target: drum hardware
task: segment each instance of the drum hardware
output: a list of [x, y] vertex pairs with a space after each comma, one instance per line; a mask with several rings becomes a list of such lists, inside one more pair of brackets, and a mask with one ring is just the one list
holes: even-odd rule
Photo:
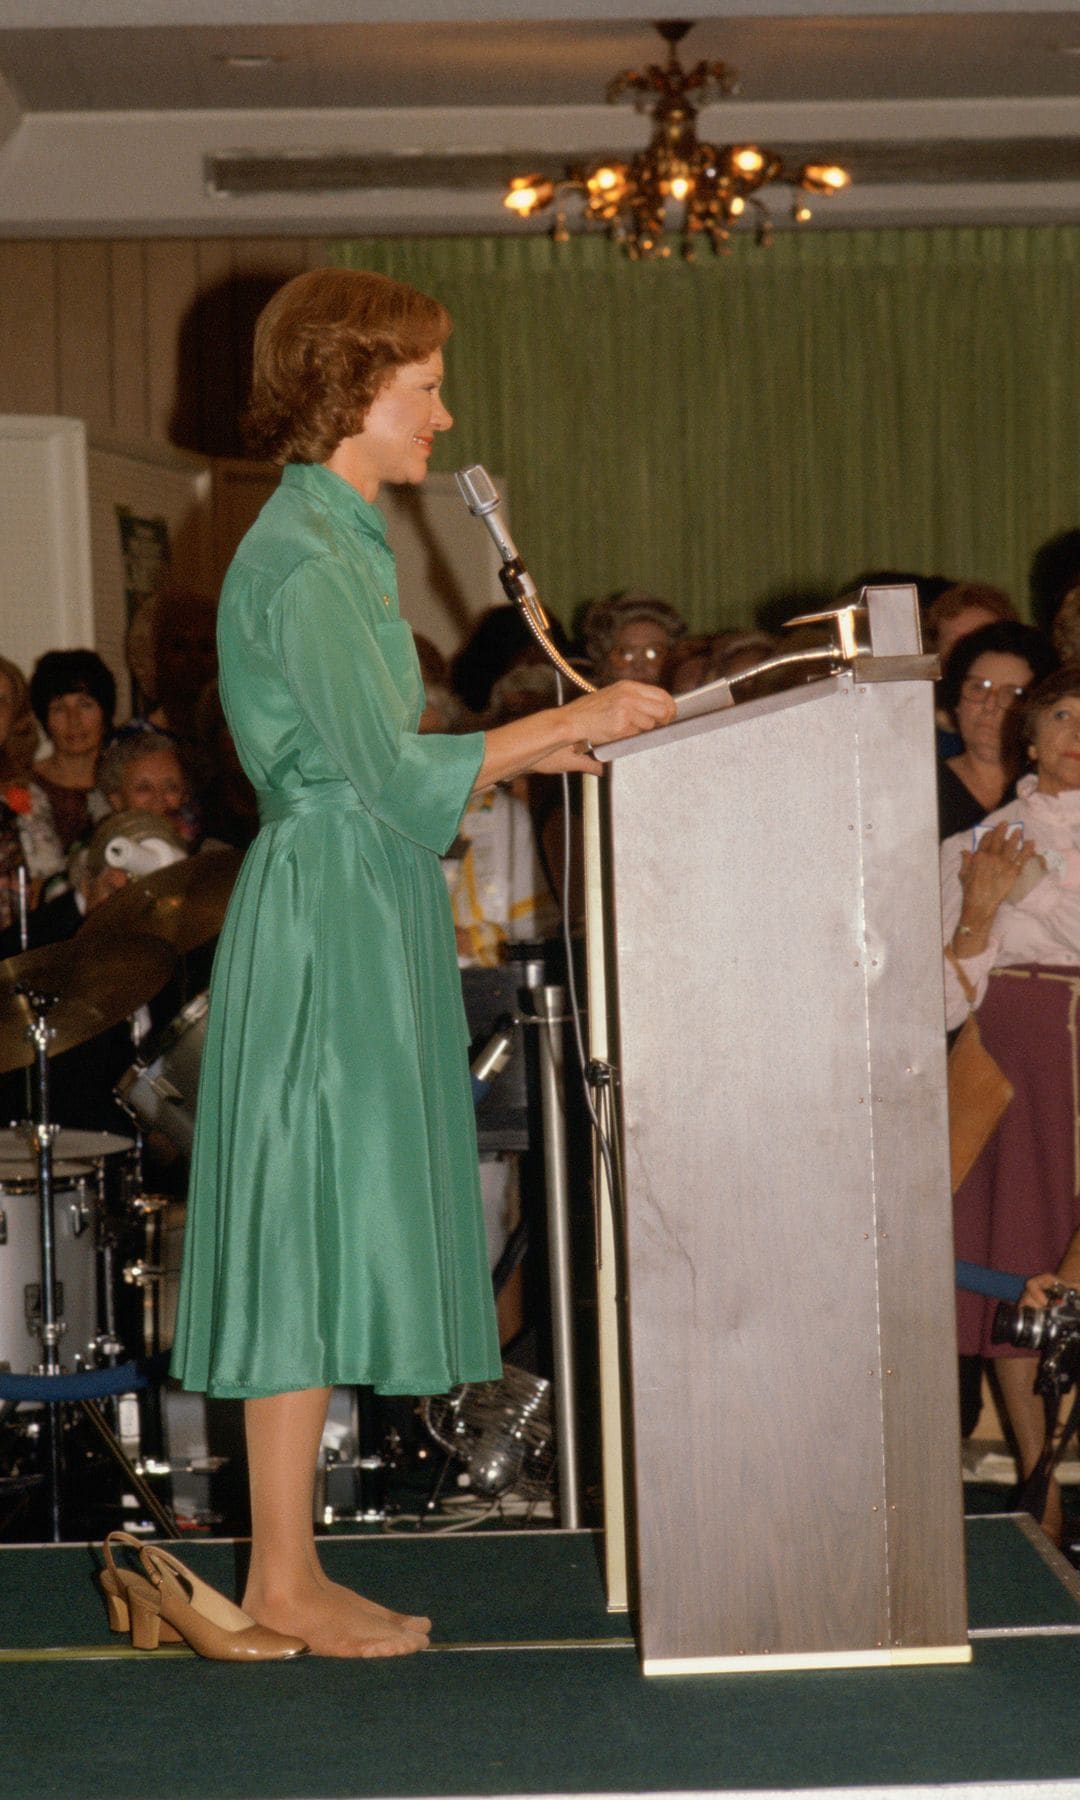
[[157, 1131], [186, 1156], [190, 1156], [193, 1143], [198, 1082], [208, 1014], [208, 995], [205, 991], [188, 1002], [163, 1030], [142, 1045], [137, 1058], [113, 1090], [120, 1105], [146, 1131]]
[[122, 1272], [125, 1283], [141, 1287], [145, 1287], [164, 1278], [165, 1271], [162, 1265], [137, 1262], [125, 1264]]
[[[90, 1138], [95, 1149], [108, 1134], [63, 1133], [50, 1119], [49, 1057], [88, 1040], [131, 1014], [161, 989], [176, 959], [169, 943], [137, 936], [125, 943], [81, 942], [76, 938], [60, 945], [25, 953], [0, 963], [0, 1071], [33, 1066], [36, 1107], [33, 1122], [0, 1141], [0, 1188], [20, 1181], [16, 1171], [29, 1150], [34, 1160], [38, 1221], [38, 1281], [24, 1283], [24, 1311], [28, 1329], [41, 1343], [40, 1361], [29, 1372], [34, 1375], [61, 1376], [60, 1343], [66, 1329], [64, 1281], [58, 1278], [58, 1245], [65, 1235], [94, 1251], [93, 1237], [86, 1232], [93, 1219], [84, 1185], [58, 1214], [54, 1152]], [[42, 1402], [45, 1498], [52, 1542], [62, 1541], [64, 1450], [62, 1406], [73, 1404], [107, 1449], [140, 1501], [169, 1535], [176, 1535], [175, 1522], [142, 1480], [97, 1402], [87, 1399], [70, 1402], [47, 1399]], [[110, 1318], [103, 1337], [92, 1336], [85, 1350], [115, 1360], [122, 1350]], [[10, 1204], [4, 1208], [5, 1256], [10, 1254]], [[76, 1353], [76, 1371], [83, 1367], [82, 1351]], [[127, 1147], [128, 1139], [114, 1139], [112, 1144]], [[104, 1179], [99, 1168], [99, 1197]]]

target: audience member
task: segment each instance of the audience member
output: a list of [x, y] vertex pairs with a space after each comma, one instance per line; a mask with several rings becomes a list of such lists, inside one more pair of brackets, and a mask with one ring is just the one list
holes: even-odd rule
[[425, 691], [425, 709], [419, 724], [419, 731], [449, 731], [474, 729], [474, 721], [464, 704], [452, 690], [450, 663], [431, 639], [415, 631], [413, 635]]
[[[200, 696], [217, 674], [216, 639], [216, 605], [212, 598], [196, 590], [169, 583], [139, 609], [129, 628], [127, 656], [143, 702], [142, 716], [145, 722], [173, 735], [187, 750], [193, 750], [197, 735], [195, 716]], [[147, 682], [154, 683], [150, 692], [145, 691]]]
[[[173, 825], [159, 814], [133, 809], [107, 813], [95, 828], [88, 842], [73, 848], [66, 862], [67, 881], [61, 892], [39, 905], [30, 922], [30, 944], [35, 948], [65, 940], [77, 931], [88, 914], [129, 884], [131, 874], [108, 860], [105, 853], [112, 841], [122, 838], [138, 844], [147, 839], [160, 840], [171, 852], [161, 857], [159, 867], [188, 853]], [[0, 957], [14, 954], [18, 947], [12, 930], [0, 937]]]
[[[113, 1088], [135, 1057], [137, 1037], [168, 1021], [187, 997], [182, 980], [176, 977], [131, 1021], [112, 1026], [50, 1060], [50, 1103], [53, 1120], [63, 1127], [119, 1133], [130, 1137], [130, 1121], [116, 1102]], [[88, 844], [74, 850], [68, 863], [68, 885], [62, 893], [38, 906], [30, 918], [30, 943], [35, 949], [65, 941], [79, 931], [89, 913], [101, 908], [132, 879], [123, 869], [111, 866], [106, 857], [107, 846], [118, 838], [144, 845], [149, 838], [166, 847], [158, 862], [184, 856], [184, 847], [168, 821], [158, 815], [130, 811], [108, 815], [99, 822]], [[0, 1105], [8, 1119], [20, 1116], [25, 1107], [25, 1084], [21, 1072], [0, 1077]], [[20, 948], [14, 926], [0, 937], [0, 956], [15, 955]]]
[[1032, 618], [1041, 629], [1050, 634], [1063, 599], [1070, 590], [1080, 585], [1080, 528], [1071, 528], [1062, 531], [1046, 541], [1036, 550], [1030, 567], [1029, 580]]
[[22, 672], [14, 662], [0, 656], [0, 782], [25, 776], [31, 771], [39, 740], [38, 728], [30, 702], [28, 685]]
[[758, 631], [733, 631], [719, 632], [713, 640], [708, 667], [708, 679], [712, 681], [743, 673], [777, 655], [783, 648], [783, 642], [769, 634]]
[[1060, 660], [1064, 664], [1080, 666], [1080, 584], [1069, 590], [1063, 597], [1053, 623], [1052, 640]]
[[87, 837], [94, 823], [108, 810], [105, 800], [95, 783], [101, 748], [111, 728], [116, 700], [115, 678], [95, 651], [77, 649], [46, 652], [36, 663], [29, 685], [31, 706], [51, 745], [49, 752], [34, 765], [32, 781], [48, 802], [53, 826], [65, 853], [75, 842]]
[[[1080, 831], [1080, 667], [1061, 669], [1034, 689], [1023, 706], [1022, 735], [1035, 772], [1018, 781], [1016, 798], [987, 816], [987, 830], [974, 848], [966, 831], [945, 840], [941, 852], [947, 1025], [955, 1029], [976, 1006], [983, 1041], [1014, 1087], [1015, 1095], [953, 1201], [958, 1257], [1018, 1275], [1056, 1267], [1080, 1223], [1075, 1157], [1080, 1121], [1076, 1090], [1075, 1012], [1080, 993], [1080, 860], [1075, 849]], [[990, 1341], [993, 1303], [962, 1291], [957, 1297], [960, 1353], [992, 1357], [1024, 1477], [1031, 1473], [1043, 1444], [1043, 1410], [1033, 1388], [1036, 1360]], [[1052, 1536], [1061, 1528], [1061, 1497], [1054, 1486], [1044, 1523]]]
[[133, 725], [121, 729], [107, 749], [100, 763], [99, 786], [109, 809], [115, 812], [135, 810], [151, 813], [168, 821], [188, 848], [192, 848], [199, 833], [192, 821], [190, 786], [178, 745], [170, 735], [142, 726]]
[[955, 584], [953, 578], [942, 575], [925, 575], [917, 572], [884, 568], [866, 570], [841, 587], [838, 598], [847, 598], [865, 586], [916, 586], [920, 615], [923, 615], [936, 599]]
[[26, 895], [29, 906], [36, 904], [43, 882], [63, 869], [64, 853], [52, 821], [52, 813], [43, 791], [29, 780], [39, 733], [30, 703], [26, 680], [16, 664], [0, 656], [0, 931], [5, 930], [18, 913], [19, 867], [25, 868], [27, 879]]
[[592, 603], [583, 614], [582, 633], [592, 679], [602, 687], [625, 677], [666, 687], [674, 646], [686, 633], [686, 624], [674, 607], [661, 598], [636, 591], [626, 591]]
[[196, 740], [195, 763], [199, 820], [207, 838], [244, 849], [252, 842], [259, 829], [257, 795], [240, 762], [221, 702], [216, 678], [206, 684], [195, 711], [194, 720]]
[[[494, 606], [477, 618], [466, 641], [451, 662], [451, 683], [454, 693], [474, 717], [484, 717], [490, 711], [492, 690], [497, 682], [513, 669], [533, 665], [552, 666], [517, 607], [505, 604]], [[569, 644], [561, 625], [554, 618], [551, 622], [551, 639], [562, 654], [569, 655]]]
[[961, 638], [948, 658], [939, 687], [941, 707], [961, 738], [961, 752], [939, 762], [939, 832], [942, 839], [971, 828], [1013, 795], [1013, 783], [1024, 762], [1024, 746], [1015, 740], [1017, 712], [1028, 690], [1048, 676], [1057, 663], [1053, 650], [1039, 631], [1018, 621], [1006, 619], [985, 625]]
[[983, 626], [998, 621], [1018, 618], [1016, 610], [1009, 596], [1004, 590], [985, 584], [962, 581], [947, 588], [925, 608], [922, 617], [923, 648], [929, 653], [936, 653], [943, 666], [955, 644], [963, 637]]

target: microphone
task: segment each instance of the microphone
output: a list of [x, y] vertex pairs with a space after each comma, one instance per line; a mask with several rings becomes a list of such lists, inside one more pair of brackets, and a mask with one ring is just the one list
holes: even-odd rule
[[546, 628], [548, 621], [539, 602], [536, 588], [514, 543], [500, 511], [500, 498], [483, 465], [475, 465], [467, 469], [457, 471], [455, 477], [460, 492], [470, 512], [482, 520], [492, 538], [501, 559], [500, 579], [510, 599], [519, 602], [527, 600], [535, 603], [542, 623]]
[[550, 639], [550, 624], [533, 581], [526, 568], [499, 510], [501, 499], [482, 464], [455, 472], [455, 479], [462, 497], [470, 512], [482, 521], [492, 538], [501, 559], [499, 578], [507, 597], [519, 607], [527, 625], [556, 669], [583, 692], [595, 692], [595, 686], [570, 665]]

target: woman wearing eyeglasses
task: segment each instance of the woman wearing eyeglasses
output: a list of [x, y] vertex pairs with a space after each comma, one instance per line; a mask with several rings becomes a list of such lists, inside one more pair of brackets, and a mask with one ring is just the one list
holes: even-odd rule
[[1015, 738], [1016, 712], [1027, 691], [1051, 673], [1057, 660], [1049, 643], [1037, 630], [1016, 620], [998, 620], [962, 637], [955, 645], [946, 662], [940, 688], [940, 702], [962, 739], [963, 751], [941, 763], [939, 770], [939, 834], [942, 839], [970, 828], [1012, 796], [1014, 781], [1022, 766], [1022, 747]]
[[[947, 1025], [955, 1029], [976, 1006], [982, 1039], [1013, 1085], [1015, 1095], [954, 1199], [956, 1256], [1014, 1274], [1056, 1268], [1080, 1222], [1080, 1046], [1075, 1022], [1080, 1008], [1080, 668], [1072, 665], [1050, 676], [1027, 698], [1019, 721], [1033, 771], [1018, 780], [1015, 799], [988, 815], [976, 845], [969, 830], [946, 840], [941, 850]], [[957, 1297], [960, 1354], [994, 1357], [998, 1382], [1025, 1476], [1032, 1471], [1042, 1445], [1044, 1426], [1042, 1400], [1032, 1391], [1036, 1359], [989, 1341], [994, 1304], [962, 1292]], [[1055, 1488], [1043, 1523], [1052, 1536], [1060, 1533], [1061, 1503]]]
[[666, 688], [674, 645], [685, 633], [687, 625], [668, 602], [641, 592], [625, 592], [591, 604], [581, 622], [586, 653], [593, 678], [600, 687], [628, 678]]

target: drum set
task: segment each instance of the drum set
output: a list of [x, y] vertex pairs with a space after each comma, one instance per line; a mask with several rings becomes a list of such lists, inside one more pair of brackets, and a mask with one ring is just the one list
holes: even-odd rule
[[131, 1062], [113, 1092], [131, 1123], [130, 1134], [73, 1128], [54, 1115], [53, 1058], [131, 1024], [165, 990], [180, 960], [216, 938], [241, 860], [238, 852], [213, 848], [134, 881], [90, 913], [72, 938], [0, 961], [0, 1075], [27, 1070], [25, 1117], [0, 1130], [0, 1538], [7, 1520], [26, 1513], [37, 1522], [44, 1502], [45, 1528], [54, 1542], [63, 1539], [65, 1523], [85, 1527], [88, 1494], [108, 1468], [121, 1480], [120, 1506], [148, 1512], [160, 1530], [176, 1536], [175, 1520], [145, 1478], [160, 1445], [161, 1417], [154, 1397], [172, 1340], [184, 1220], [183, 1179], [192, 1142], [197, 1084], [207, 1013], [205, 992], [184, 1003], [163, 1029], [132, 1042]]

